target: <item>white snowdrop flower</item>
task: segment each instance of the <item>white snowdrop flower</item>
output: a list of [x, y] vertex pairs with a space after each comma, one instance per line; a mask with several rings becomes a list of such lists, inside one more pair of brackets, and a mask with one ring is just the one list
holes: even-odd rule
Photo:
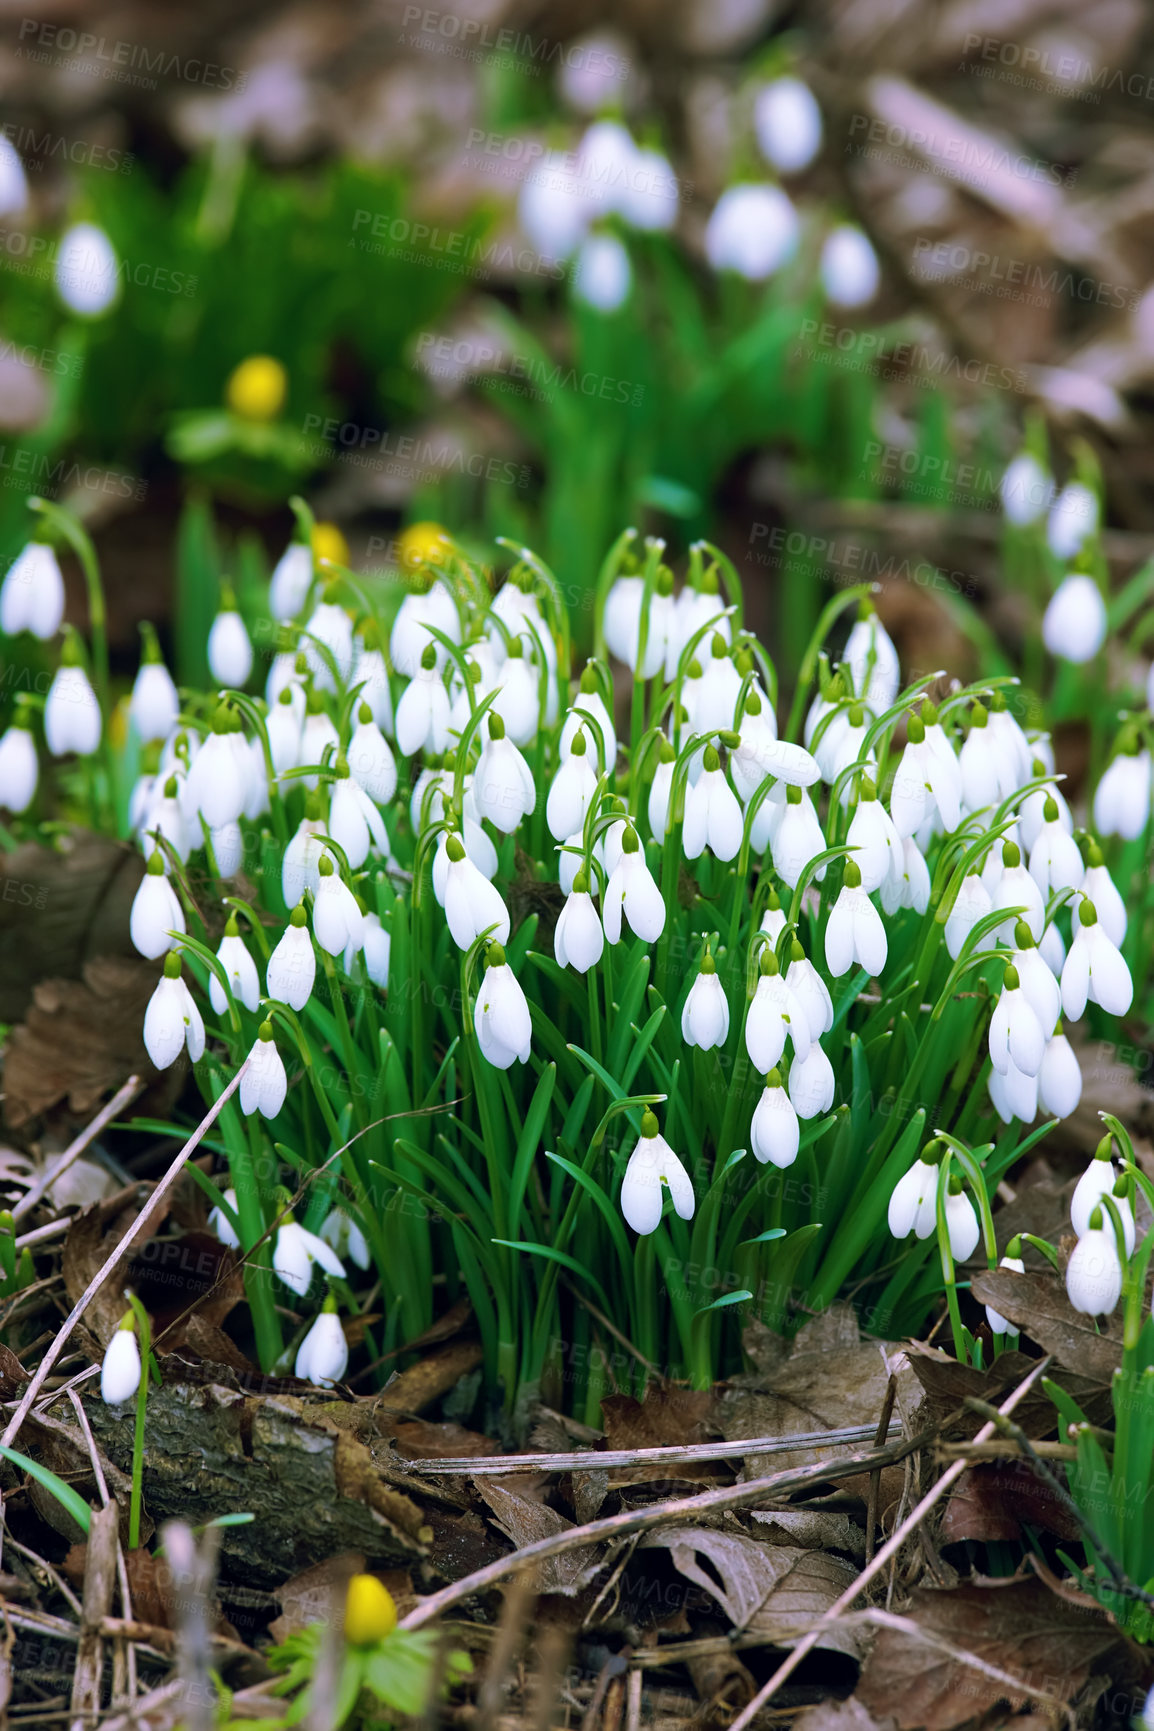
[[462, 816], [463, 820], [462, 837], [467, 854], [485, 877], [492, 881], [496, 875], [499, 862], [495, 847], [482, 827], [481, 820], [475, 801], [472, 776], [466, 776], [462, 804]]
[[299, 1298], [307, 1297], [312, 1278], [314, 1266], [318, 1266], [327, 1274], [337, 1279], [345, 1279], [346, 1272], [343, 1262], [324, 1240], [297, 1224], [290, 1213], [286, 1213], [281, 1219], [274, 1242], [273, 1267], [278, 1278]]
[[[391, 955], [391, 937], [381, 924], [379, 916], [370, 911], [365, 913], [361, 941], [361, 951], [369, 980], [382, 991], [387, 990]], [[344, 962], [345, 971], [350, 972], [354, 953], [351, 945], [346, 947]]]
[[996, 1070], [1005, 1075], [1011, 1061], [1027, 1075], [1036, 1076], [1041, 1066], [1045, 1043], [1045, 1034], [1032, 1005], [1021, 987], [1017, 970], [1008, 964], [1004, 973], [1003, 987], [991, 1019], [988, 1037], [991, 1060]]
[[171, 675], [161, 661], [145, 660], [137, 672], [130, 701], [130, 716], [141, 742], [146, 743], [165, 739], [176, 724], [179, 711], [179, 697]]
[[1058, 1029], [1047, 1044], [1038, 1078], [1038, 1100], [1043, 1112], [1058, 1119], [1069, 1117], [1076, 1109], [1082, 1096], [1082, 1076], [1077, 1058], [1066, 1036], [1061, 1032], [1059, 1023]]
[[325, 850], [320, 837], [325, 831], [325, 824], [317, 816], [305, 816], [286, 847], [282, 863], [282, 896], [286, 906], [294, 907], [301, 901], [307, 889], [315, 897], [319, 889], [319, 865]]
[[377, 806], [388, 806], [397, 791], [397, 768], [392, 750], [367, 704], [362, 703], [358, 710], [358, 723], [351, 735], [347, 755], [350, 772], [354, 780]]
[[60, 298], [71, 311], [82, 316], [97, 316], [110, 308], [119, 298], [120, 285], [118, 260], [107, 234], [94, 223], [81, 222], [69, 227], [58, 245], [54, 270], [55, 287]]
[[1151, 755], [1146, 749], [1137, 750], [1138, 741], [1136, 735], [1127, 741], [1103, 774], [1094, 795], [1093, 806], [1094, 827], [1102, 835], [1118, 835], [1127, 840], [1135, 840], [1143, 831], [1150, 816], [1152, 799]]
[[981, 1237], [980, 1222], [972, 1200], [963, 1189], [960, 1178], [955, 1177], [949, 1180], [944, 1211], [951, 1254], [955, 1264], [963, 1264], [974, 1254]]
[[1067, 576], [1061, 583], [1047, 606], [1042, 623], [1043, 642], [1052, 655], [1075, 664], [1087, 663], [1102, 648], [1107, 632], [1106, 607], [1098, 584], [1088, 575], [1075, 573]]
[[666, 911], [661, 891], [649, 871], [635, 831], [628, 827], [623, 838], [621, 858], [610, 874], [603, 901], [602, 915], [606, 938], [614, 945], [620, 941], [623, 913], [634, 934], [645, 943], [653, 943], [660, 937], [665, 925]]
[[717, 572], [710, 566], [703, 575], [701, 588], [686, 586], [675, 599], [673, 630], [670, 634], [665, 673], [667, 682], [671, 683], [676, 675], [681, 655], [694, 637], [709, 624], [728, 643], [732, 643], [732, 627], [719, 594]]
[[1030, 1076], [1011, 1062], [1004, 1074], [992, 1068], [988, 1077], [988, 1090], [991, 1101], [1003, 1122], [1009, 1124], [1015, 1117], [1024, 1124], [1032, 1122], [1037, 1115], [1039, 1092], [1039, 1076]]
[[505, 953], [501, 943], [491, 943], [487, 950], [485, 973], [474, 1004], [474, 1026], [482, 1054], [493, 1067], [508, 1069], [515, 1062], [527, 1063], [530, 1055], [531, 1015], [525, 994], [505, 958]]
[[821, 770], [816, 760], [808, 750], [792, 742], [774, 739], [765, 741], [760, 749], [760, 774], [758, 784], [769, 774], [787, 788], [793, 787], [803, 792], [821, 779]]
[[334, 841], [344, 852], [351, 870], [355, 871], [366, 861], [371, 844], [385, 859], [390, 856], [389, 840], [382, 816], [377, 807], [356, 781], [346, 772], [342, 777], [340, 770], [347, 767], [343, 759], [337, 761], [338, 778], [330, 784], [332, 789], [328, 831]]
[[[1025, 909], [1018, 917], [1023, 918], [1036, 944], [1041, 939], [1045, 923], [1045, 909], [1041, 892], [1035, 880], [1021, 862], [1021, 853], [1017, 843], [1006, 841], [1002, 848], [1002, 870], [991, 896], [991, 909]], [[997, 938], [1007, 943], [1013, 942], [1015, 918], [1010, 916], [997, 931]]]
[[101, 1366], [101, 1396], [104, 1403], [111, 1406], [122, 1406], [137, 1394], [143, 1374], [142, 1362], [135, 1330], [136, 1326], [134, 1314], [130, 1310], [122, 1320], [108, 1344]]
[[800, 222], [794, 205], [780, 187], [759, 183], [738, 183], [724, 190], [707, 222], [704, 239], [706, 258], [715, 271], [730, 270], [750, 281], [763, 281], [794, 257], [800, 240]]
[[714, 632], [711, 639], [709, 656], [705, 665], [691, 711], [694, 731], [712, 732], [733, 730], [736, 720], [736, 708], [741, 692], [742, 678], [730, 653], [727, 641], [719, 632]]
[[253, 665], [253, 651], [245, 625], [238, 611], [226, 603], [216, 616], [210, 629], [207, 646], [208, 665], [213, 678], [221, 687], [241, 689], [246, 684]]
[[1068, 559], [1075, 557], [1098, 528], [1099, 517], [1098, 502], [1093, 492], [1081, 482], [1072, 482], [1063, 488], [1051, 507], [1047, 522], [1047, 541], [1051, 551], [1057, 558]]
[[654, 839], [660, 842], [664, 840], [669, 824], [669, 811], [676, 760], [676, 754], [670, 742], [663, 738], [658, 744], [658, 760], [653, 772], [647, 802], [647, 814], [651, 833]]
[[244, 750], [243, 735], [233, 731], [236, 723], [231, 712], [222, 704], [218, 709], [210, 732], [193, 759], [187, 779], [187, 794], [193, 808], [212, 829], [238, 820], [243, 811], [248, 793], [249, 767], [246, 754], [243, 766], [237, 744]]
[[[301, 647], [316, 690], [331, 693], [348, 682], [352, 673], [354, 650], [351, 619], [343, 606], [335, 601], [325, 598], [316, 605], [305, 626]], [[331, 585], [325, 596], [332, 594], [335, 586]]]
[[630, 183], [636, 167], [637, 147], [628, 130], [617, 120], [601, 119], [593, 122], [584, 132], [576, 153], [575, 177], [588, 222], [599, 216], [623, 212], [630, 195]]
[[264, 689], [265, 700], [270, 709], [274, 707], [286, 689], [298, 692], [302, 716], [304, 695], [302, 682], [307, 674], [307, 664], [303, 655], [290, 647], [277, 652], [272, 658]]
[[830, 1059], [815, 1039], [804, 1056], [795, 1056], [790, 1067], [788, 1086], [789, 1097], [799, 1117], [809, 1119], [829, 1110], [833, 1105], [835, 1094], [835, 1079]]
[[[233, 997], [251, 1011], [257, 1011], [260, 995], [260, 983], [255, 963], [240, 936], [236, 915], [231, 913], [216, 954], [226, 974]], [[212, 1007], [217, 1014], [223, 1016], [227, 1010], [227, 997], [223, 986], [215, 973], [210, 973], [209, 994]]]
[[447, 839], [446, 850], [449, 864], [445, 883], [444, 908], [451, 935], [458, 948], [464, 951], [484, 932], [489, 931], [493, 940], [502, 945], [508, 941], [510, 926], [509, 913], [498, 891], [470, 860], [459, 837], [452, 835]]
[[302, 1010], [310, 997], [315, 980], [316, 962], [311, 938], [307, 928], [307, 915], [303, 905], [299, 904], [293, 909], [288, 925], [269, 958], [266, 971], [266, 990], [269, 998], [285, 1003], [295, 1011]]
[[473, 794], [479, 816], [489, 819], [503, 834], [511, 834], [536, 806], [536, 790], [528, 763], [515, 745], [506, 737], [504, 724], [499, 715], [490, 714], [487, 725], [487, 738], [482, 748], [472, 782]]
[[786, 984], [795, 995], [803, 1010], [811, 1038], [816, 1039], [832, 1028], [834, 1016], [832, 999], [828, 989], [814, 965], [806, 958], [800, 941], [795, 937], [792, 942], [790, 963], [786, 973]]
[[828, 300], [837, 306], [852, 308], [865, 306], [875, 298], [880, 284], [880, 267], [876, 252], [865, 233], [854, 224], [842, 224], [832, 230], [824, 242], [819, 266], [822, 283]]
[[880, 898], [884, 912], [891, 916], [903, 908], [910, 908], [919, 914], [924, 914], [928, 907], [932, 887], [928, 867], [916, 837], [907, 837], [894, 856], [890, 874], [883, 882], [880, 889]]
[[745, 1046], [754, 1070], [764, 1075], [777, 1066], [783, 1054], [786, 1038], [790, 1038], [795, 1056], [805, 1057], [816, 1037], [801, 999], [781, 974], [776, 954], [767, 946], [760, 953], [758, 983], [747, 1013], [745, 1027]]
[[317, 943], [332, 956], [341, 955], [350, 944], [358, 950], [362, 942], [364, 918], [355, 896], [345, 883], [326, 854], [319, 862], [319, 881], [313, 908], [313, 934]]
[[505, 657], [503, 652], [499, 660], [495, 648], [489, 638], [475, 639], [469, 646], [465, 655], [467, 679], [462, 679], [455, 663], [450, 666], [450, 731], [459, 735], [463, 733], [475, 708], [493, 692], [500, 689], [501, 671]]
[[[820, 694], [815, 698], [807, 717], [805, 732], [806, 743], [819, 765], [822, 779], [828, 783], [833, 781], [835, 773], [835, 761], [848, 726], [851, 701], [836, 694], [845, 688], [839, 677], [830, 697]], [[858, 712], [860, 729], [862, 712], [859, 705]]]
[[629, 225], [644, 232], [668, 232], [675, 224], [679, 206], [678, 182], [667, 157], [659, 150], [637, 147], [634, 153], [634, 165], [619, 205], [620, 214]]
[[158, 850], [154, 850], [134, 898], [130, 914], [130, 936], [136, 950], [147, 959], [155, 959], [172, 949], [176, 940], [168, 935], [171, 930], [183, 935], [186, 927], [181, 905], [164, 872], [163, 859]]
[[283, 1106], [287, 1092], [287, 1074], [275, 1042], [271, 1021], [265, 1021], [260, 1026], [257, 1038], [249, 1052], [247, 1068], [241, 1080], [239, 1096], [241, 1110], [247, 1117], [259, 1111], [267, 1119], [275, 1118]]
[[[1089, 898], [1096, 910], [1100, 924], [1112, 943], [1119, 949], [1126, 934], [1128, 919], [1125, 903], [1103, 861], [1101, 851], [1096, 842], [1091, 840], [1089, 848], [1089, 862], [1080, 886], [1083, 895]], [[1072, 910], [1073, 929], [1078, 930], [1080, 900], [1075, 899]]]
[[186, 862], [192, 849], [180, 795], [178, 778], [173, 775], [165, 778], [159, 798], [154, 792], [138, 826], [139, 837], [143, 851], [150, 856], [154, 850], [160, 853], [163, 871], [167, 874], [170, 868], [168, 858], [156, 845], [159, 839], [163, 839], [182, 864]]
[[761, 918], [759, 930], [768, 936], [770, 946], [776, 950], [778, 941], [788, 922], [776, 890], [771, 887], [767, 907]]
[[1044, 821], [1030, 854], [1029, 869], [1038, 885], [1044, 900], [1048, 900], [1056, 891], [1065, 888], [1077, 889], [1083, 882], [1085, 868], [1079, 848], [1073, 837], [1061, 822], [1056, 802], [1048, 797], [1044, 810]]
[[1066, 1272], [1066, 1289], [1071, 1304], [1078, 1312], [1092, 1316], [1109, 1315], [1116, 1308], [1122, 1289], [1122, 1269], [1118, 1256], [1115, 1232], [1112, 1225], [1104, 1220], [1103, 1211], [1097, 1210], [1094, 1218], [1103, 1220], [1103, 1225], [1089, 1228], [1079, 1239], [1070, 1257]]
[[[1074, 825], [1068, 804], [1056, 785], [1052, 782], [1032, 791], [1021, 803], [1018, 809], [1018, 823], [1022, 846], [1027, 853], [1032, 850], [1044, 823], [1047, 821], [1046, 812], [1048, 802], [1052, 802], [1056, 810], [1056, 820], [1067, 832], [1072, 834]], [[1031, 765], [1034, 778], [1047, 773], [1047, 765], [1037, 756]]]
[[1061, 975], [1062, 1000], [1066, 1019], [1076, 1022], [1084, 1012], [1087, 1001], [1098, 1005], [1112, 1015], [1124, 1015], [1130, 1008], [1133, 998], [1133, 982], [1127, 963], [1098, 921], [1093, 902], [1083, 897], [1079, 909], [1079, 921]]
[[346, 1210], [338, 1206], [330, 1210], [320, 1228], [320, 1236], [340, 1258], [347, 1257], [363, 1271], [367, 1271], [371, 1261], [369, 1245], [361, 1228]]
[[692, 1183], [684, 1166], [660, 1132], [656, 1114], [647, 1110], [642, 1116], [640, 1137], [628, 1163], [622, 1183], [620, 1202], [625, 1220], [634, 1231], [643, 1236], [653, 1232], [660, 1222], [663, 1206], [663, 1186], [667, 1186], [677, 1214], [686, 1221], [694, 1216], [695, 1201]]
[[38, 785], [38, 759], [34, 739], [28, 728], [21, 725], [19, 713], [17, 720], [6, 729], [0, 740], [0, 807], [17, 814], [24, 812], [32, 802]]
[[397, 705], [395, 722], [397, 747], [404, 756], [411, 756], [421, 750], [439, 755], [447, 749], [449, 741], [450, 702], [442, 674], [437, 665], [435, 655], [431, 647], [423, 651], [422, 662], [417, 673], [408, 683]]
[[1020, 784], [1015, 763], [1007, 759], [999, 749], [995, 733], [988, 725], [990, 717], [984, 705], [975, 702], [971, 711], [971, 727], [963, 744], [959, 758], [964, 806], [971, 813], [996, 805], [1015, 791]]
[[[986, 723], [993, 748], [1004, 760], [1004, 791], [1002, 797], [1015, 793], [1030, 780], [1033, 760], [1039, 749], [1046, 750], [1045, 741], [1041, 739], [1031, 743], [1017, 720], [1007, 706], [1005, 698], [1000, 690], [995, 690], [990, 702]], [[1054, 772], [1052, 763], [1047, 766], [1049, 774]]]
[[1037, 522], [1049, 509], [1055, 495], [1055, 483], [1042, 468], [1037, 459], [1027, 452], [1022, 452], [1010, 462], [1004, 472], [1000, 485], [1000, 497], [1007, 519], [1016, 526], [1025, 527]]
[[[746, 693], [738, 733], [739, 743], [729, 754], [730, 773], [738, 795], [746, 803], [751, 800], [767, 777], [776, 773], [772, 766], [779, 756], [775, 717], [767, 699], [755, 686]], [[814, 780], [820, 779], [820, 768], [814, 763]]]
[[686, 792], [683, 831], [683, 851], [687, 859], [698, 859], [707, 846], [717, 859], [726, 862], [735, 858], [741, 846], [744, 825], [741, 807], [726, 778], [716, 748], [711, 744], [705, 747], [702, 774]]
[[169, 1068], [185, 1047], [194, 1065], [204, 1055], [205, 1031], [200, 1013], [182, 977], [180, 956], [173, 950], [166, 956], [163, 974], [150, 999], [146, 1010], [143, 1029], [143, 1040], [150, 1059], [157, 1070]]
[[233, 878], [240, 869], [244, 855], [244, 837], [238, 823], [232, 822], [209, 831], [208, 839], [218, 875], [223, 879]]
[[28, 184], [20, 157], [15, 147], [6, 136], [0, 135], [0, 216], [10, 216], [23, 211], [28, 203]]
[[[908, 723], [908, 740], [893, 779], [890, 798], [890, 813], [898, 834], [903, 840], [919, 831], [928, 818], [937, 813], [947, 833], [952, 833], [959, 825], [964, 782], [962, 770], [936, 720], [928, 726], [920, 715], [912, 715]], [[941, 743], [934, 738], [935, 728]]]
[[[230, 1249], [239, 1250], [241, 1246], [241, 1240], [232, 1222], [219, 1203], [210, 1210], [207, 1222], [209, 1228], [221, 1244]], [[225, 1204], [239, 1219], [239, 1212], [237, 1194], [235, 1188], [229, 1187], [222, 1193]]]
[[[1010, 1322], [988, 1304], [985, 1308], [987, 1320], [992, 1332], [998, 1335], [1015, 1334], [1019, 1332], [1017, 1325]], [[1020, 1248], [1020, 1239], [1015, 1238], [999, 1262], [999, 1268], [1021, 1274], [1025, 1272], [1024, 1262], [1019, 1255], [1015, 1253], [1015, 1247]]]
[[756, 94], [753, 113], [754, 128], [760, 150], [770, 165], [783, 174], [797, 173], [807, 168], [817, 155], [822, 143], [822, 114], [817, 102], [808, 86], [794, 76], [782, 76], [761, 87]]
[[559, 746], [561, 760], [567, 758], [579, 733], [584, 731], [590, 748], [589, 756], [595, 770], [603, 748], [605, 769], [611, 769], [615, 766], [618, 752], [618, 742], [612, 718], [597, 687], [597, 676], [592, 667], [587, 667], [582, 674], [580, 687], [562, 729]]
[[867, 604], [856, 620], [849, 634], [839, 668], [850, 680], [853, 693], [877, 716], [890, 708], [895, 702], [900, 684], [900, 668], [897, 650], [874, 609]]
[[[1079, 1179], [1071, 1198], [1070, 1211], [1071, 1225], [1076, 1236], [1081, 1237], [1090, 1229], [1091, 1216], [1104, 1195], [1112, 1195], [1119, 1173], [1111, 1157], [1112, 1138], [1106, 1135], [1100, 1142], [1093, 1157]], [[1103, 1224], [1108, 1226], [1109, 1222], [1104, 1217]]]
[[1060, 933], [1055, 923], [1049, 922], [1038, 945], [1038, 952], [1055, 979], [1060, 981], [1061, 972], [1065, 961], [1066, 949]]
[[888, 1210], [888, 1227], [894, 1239], [903, 1240], [913, 1231], [918, 1239], [923, 1241], [931, 1236], [936, 1228], [936, 1204], [940, 1173], [939, 1165], [919, 1157], [898, 1181], [891, 1194]]
[[1016, 945], [1010, 962], [1018, 975], [1021, 990], [1032, 1007], [1046, 1039], [1050, 1038], [1061, 1014], [1061, 992], [1058, 980], [1047, 964], [1040, 950], [1034, 943], [1028, 927], [1023, 920], [1015, 925], [1014, 941]]
[[[518, 746], [528, 745], [536, 738], [540, 719], [541, 674], [524, 652], [524, 647], [520, 639], [516, 639], [500, 671], [498, 691], [490, 713], [498, 715], [504, 723], [508, 737]], [[399, 740], [400, 712], [398, 708], [398, 736]], [[566, 747], [562, 741], [562, 754]]]
[[83, 756], [94, 754], [100, 746], [102, 726], [100, 706], [84, 669], [79, 663], [79, 650], [71, 636], [66, 642], [62, 662], [51, 682], [44, 709], [44, 731], [49, 752], [55, 757], [74, 753]]
[[855, 850], [851, 856], [859, 869], [861, 885], [868, 894], [878, 890], [902, 857], [902, 844], [892, 820], [878, 800], [874, 783], [869, 777], [863, 777], [859, 799], [846, 836], [847, 845]]
[[362, 628], [360, 637], [357, 642], [352, 683], [359, 687], [361, 704], [367, 706], [371, 718], [384, 733], [393, 733], [395, 724], [389, 671], [379, 643], [379, 634], [374, 620], [368, 620]]
[[645, 582], [639, 575], [621, 576], [612, 584], [604, 606], [603, 627], [606, 644], [610, 652], [639, 677], [650, 680], [665, 666], [670, 636], [676, 626], [676, 608], [672, 593], [672, 580], [667, 572], [661, 572], [653, 588], [645, 614], [646, 636], [644, 654], [640, 648], [640, 641]]
[[273, 767], [277, 774], [281, 775], [307, 761], [303, 751], [303, 730], [304, 708], [303, 703], [299, 706], [293, 701], [293, 691], [299, 692], [299, 687], [286, 687], [271, 707], [266, 724]]
[[573, 884], [557, 922], [554, 934], [554, 954], [560, 967], [572, 966], [578, 973], [585, 973], [600, 960], [604, 946], [604, 932], [590, 895], [588, 878], [583, 870], [578, 870], [573, 879]]
[[0, 631], [11, 637], [25, 630], [46, 642], [59, 630], [64, 615], [65, 595], [63, 578], [55, 552], [46, 544], [30, 541], [18, 554], [0, 584]]
[[576, 183], [561, 176], [551, 167], [547, 156], [526, 175], [520, 186], [517, 202], [518, 221], [522, 230], [537, 252], [544, 258], [560, 261], [569, 257], [576, 249], [587, 228], [591, 212]]
[[712, 955], [707, 952], [686, 998], [682, 1013], [681, 1024], [682, 1037], [687, 1045], [709, 1050], [724, 1045], [728, 1037], [730, 1020], [729, 1007]]
[[888, 943], [882, 918], [862, 887], [861, 872], [851, 859], [845, 866], [843, 887], [830, 914], [825, 933], [825, 951], [827, 966], [835, 978], [843, 975], [855, 964], [865, 968], [871, 977], [879, 976], [885, 968], [888, 954]]
[[331, 1388], [344, 1376], [348, 1363], [349, 1353], [346, 1338], [338, 1316], [336, 1299], [329, 1297], [299, 1346], [294, 1363], [294, 1376], [320, 1388]]
[[594, 310], [606, 314], [616, 312], [626, 302], [632, 286], [632, 270], [628, 254], [622, 242], [616, 235], [597, 233], [587, 237], [579, 246], [573, 274], [573, 291], [576, 297]]
[[311, 547], [304, 542], [289, 542], [272, 572], [269, 590], [269, 611], [273, 618], [284, 623], [294, 620], [305, 606], [313, 579], [313, 555]]
[[754, 1110], [750, 1128], [750, 1149], [761, 1164], [770, 1163], [781, 1169], [789, 1167], [797, 1158], [800, 1136], [800, 1127], [797, 1113], [782, 1083], [779, 1069], [773, 1068], [767, 1073], [765, 1086]]
[[[771, 853], [774, 869], [780, 879], [791, 889], [795, 889], [802, 874], [811, 861], [825, 851], [826, 843], [812, 801], [802, 787], [791, 784], [787, 788], [785, 808], [772, 836]], [[824, 877], [825, 867], [817, 874], [819, 881]]]
[[448, 587], [438, 577], [427, 590], [407, 594], [400, 606], [390, 634], [390, 659], [396, 672], [406, 678], [415, 677], [422, 664], [425, 650], [432, 648], [438, 669], [445, 663], [446, 651], [430, 634], [429, 627], [433, 627], [455, 644], [461, 642], [461, 624], [456, 604]]

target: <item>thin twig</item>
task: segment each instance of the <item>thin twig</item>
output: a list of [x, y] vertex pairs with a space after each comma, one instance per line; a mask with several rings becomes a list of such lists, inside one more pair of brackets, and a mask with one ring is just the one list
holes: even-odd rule
[[[83, 1405], [75, 1390], [68, 1390], [68, 1398], [87, 1447], [102, 1505], [107, 1506], [111, 1499], [98, 1449]], [[130, 1589], [124, 1552], [118, 1533], [116, 1548], [116, 1561], [117, 1579], [123, 1618], [131, 1620], [133, 1615]], [[127, 1675], [125, 1681], [125, 1693], [130, 1700], [136, 1696], [136, 1671], [134, 1646], [129, 1642], [125, 1647], [124, 1658]]]
[[31, 1187], [10, 1211], [15, 1222], [32, 1210], [48, 1190], [63, 1176], [103, 1130], [143, 1088], [142, 1078], [133, 1074], [107, 1104], [65, 1150], [54, 1166], [47, 1166]]
[[[865, 1547], [865, 1561], [867, 1565], [872, 1558], [879, 1509], [881, 1477], [879, 1470], [871, 1474], [867, 1508]], [[890, 1373], [874, 1440], [876, 1446], [882, 1446], [887, 1439], [897, 1392], [897, 1379], [895, 1374]]]
[[438, 1476], [500, 1476], [522, 1472], [542, 1473], [665, 1465], [682, 1465], [760, 1455], [791, 1452], [797, 1449], [874, 1439], [878, 1426], [865, 1425], [786, 1436], [762, 1437], [688, 1445], [599, 1451], [595, 1449], [554, 1453], [487, 1456], [406, 1461], [406, 1467], [416, 1473]]

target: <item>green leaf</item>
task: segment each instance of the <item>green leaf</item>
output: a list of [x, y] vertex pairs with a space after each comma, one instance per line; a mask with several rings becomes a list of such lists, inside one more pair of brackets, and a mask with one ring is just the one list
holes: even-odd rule
[[79, 1494], [49, 1469], [21, 1453], [6, 1446], [0, 1446], [0, 1455], [24, 1471], [54, 1497], [87, 1536], [91, 1523], [91, 1509]]

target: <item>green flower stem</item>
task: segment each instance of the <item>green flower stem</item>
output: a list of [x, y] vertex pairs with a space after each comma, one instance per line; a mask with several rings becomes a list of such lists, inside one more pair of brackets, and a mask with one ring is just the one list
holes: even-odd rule
[[969, 1360], [955, 1282], [956, 1276], [945, 1213], [951, 1158], [948, 1152], [940, 1162], [936, 1206], [936, 1228], [944, 1285], [954, 1344], [955, 1356], [959, 1364], [967, 1364]]
[[333, 958], [323, 946], [317, 945], [321, 957], [322, 967], [328, 985], [340, 1042], [342, 1058], [348, 1078], [355, 1117], [360, 1128], [364, 1128], [368, 1121], [367, 1101], [354, 1085], [358, 1075], [358, 1054], [349, 1021]]
[[140, 1522], [142, 1502], [142, 1484], [146, 1407], [151, 1367], [151, 1336], [150, 1319], [142, 1303], [131, 1293], [125, 1293], [136, 1319], [142, 1371], [137, 1395], [134, 1430], [129, 1526], [129, 1551], [138, 1550], [140, 1543]]
[[250, 1307], [258, 1357], [262, 1370], [269, 1374], [284, 1351], [280, 1321], [276, 1312], [270, 1244], [264, 1237], [266, 1226], [265, 1202], [272, 1197], [271, 1187], [260, 1182], [265, 1153], [256, 1114], [247, 1120], [247, 1138], [242, 1127], [240, 1136], [229, 1139], [233, 1149], [229, 1159], [231, 1183], [236, 1193], [241, 1242], [245, 1255], [243, 1274], [246, 1296]]

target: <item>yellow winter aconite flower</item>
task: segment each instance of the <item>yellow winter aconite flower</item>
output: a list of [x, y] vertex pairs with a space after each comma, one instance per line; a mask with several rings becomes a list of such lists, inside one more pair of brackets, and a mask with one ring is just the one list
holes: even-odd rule
[[412, 569], [424, 563], [437, 561], [442, 558], [451, 545], [450, 537], [443, 527], [431, 520], [408, 525], [398, 537], [398, 555], [401, 565], [406, 569]]
[[376, 1577], [366, 1574], [358, 1574], [353, 1577], [348, 1587], [345, 1615], [345, 1638], [353, 1646], [375, 1645], [391, 1633], [396, 1626], [397, 1618], [395, 1603], [390, 1593]]
[[241, 362], [230, 375], [226, 388], [226, 399], [229, 406], [236, 414], [249, 421], [264, 422], [274, 420], [284, 405], [287, 388], [287, 373], [281, 362], [267, 355], [252, 355]]
[[335, 524], [327, 522], [316, 522], [313, 528], [311, 538], [312, 549], [316, 560], [327, 559], [336, 564], [348, 566], [350, 561], [350, 554], [347, 542], [342, 532]]

